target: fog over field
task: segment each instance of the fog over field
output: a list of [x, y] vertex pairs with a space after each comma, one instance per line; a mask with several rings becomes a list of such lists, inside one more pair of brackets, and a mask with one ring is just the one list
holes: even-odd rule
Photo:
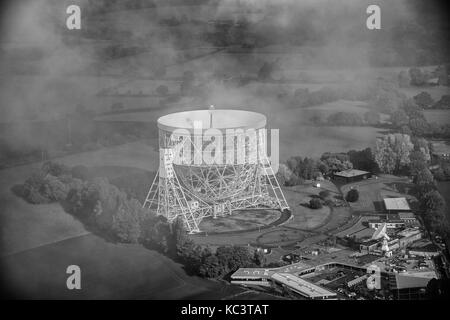
[[[14, 194], [13, 185], [21, 183], [47, 160], [54, 160], [72, 166], [136, 168], [153, 173], [158, 167], [156, 119], [168, 113], [206, 108], [249, 110], [266, 114], [268, 128], [280, 129], [280, 160], [284, 162], [294, 156], [318, 158], [325, 152], [344, 152], [375, 147], [376, 138], [392, 130], [392, 116], [408, 98], [412, 99], [423, 91], [429, 92], [434, 103], [450, 93], [449, 86], [435, 83], [423, 87], [399, 84], [402, 71], [410, 78], [410, 68], [420, 67], [429, 81], [437, 78], [439, 68], [450, 70], [449, 20], [445, 12], [448, 5], [426, 0], [377, 0], [381, 10], [381, 30], [367, 30], [367, 7], [374, 2], [369, 0], [15, 0], [2, 3], [0, 14], [0, 176], [0, 220], [2, 226], [1, 257], [5, 257], [6, 268], [28, 296], [35, 298], [41, 283], [37, 277], [28, 285], [28, 264], [34, 264], [52, 286], [64, 277], [53, 279], [52, 256], [64, 257], [57, 265], [62, 268], [72, 258], [98, 266], [89, 276], [97, 286], [93, 298], [118, 297], [122, 291], [134, 298], [153, 298], [151, 290], [158, 292], [155, 297], [172, 298], [205, 296], [214, 291], [218, 298], [230, 295], [231, 289], [217, 289], [223, 285], [189, 276], [179, 263], [140, 246], [128, 251], [127, 245], [112, 243], [93, 234], [78, 220], [69, 215], [59, 203], [30, 204]], [[310, 208], [310, 228], [321, 227], [330, 221], [354, 217], [342, 207], [341, 215], [331, 217], [332, 210], [324, 206], [320, 217]], [[78, 5], [81, 9], [81, 30], [69, 30], [66, 26], [68, 5]], [[449, 124], [450, 109], [424, 110], [427, 120], [444, 126]], [[112, 264], [118, 263], [133, 276], [134, 260], [143, 262], [130, 285], [120, 277], [120, 270]], [[133, 116], [145, 111], [148, 123], [128, 123], [123, 114], [128, 112]], [[140, 283], [140, 276], [150, 283], [157, 269], [165, 269], [164, 273], [146, 289]], [[88, 255], [90, 245], [107, 252], [106, 258]], [[115, 281], [107, 288], [107, 275], [112, 269]], [[337, 114], [339, 120], [355, 117], [350, 121], [334, 122], [332, 116]], [[51, 298], [60, 295], [59, 289], [46, 293]], [[373, 122], [366, 119], [374, 113], [379, 119]], [[100, 121], [110, 116], [121, 121]], [[130, 258], [118, 256], [130, 251]], [[33, 219], [21, 222], [35, 212]], [[165, 287], [165, 278], [173, 287]], [[252, 242], [250, 234], [244, 241]], [[239, 223], [231, 219], [230, 226]], [[291, 196], [297, 202], [297, 193]]]

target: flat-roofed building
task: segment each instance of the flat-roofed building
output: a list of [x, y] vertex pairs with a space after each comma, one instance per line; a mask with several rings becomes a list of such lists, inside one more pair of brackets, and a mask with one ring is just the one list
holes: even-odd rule
[[418, 220], [417, 219], [414, 214], [415, 213], [409, 212], [399, 212], [398, 214], [398, 218], [404, 222], [406, 226], [418, 226], [419, 224]]
[[420, 240], [422, 238], [422, 234], [420, 230], [418, 229], [410, 228], [402, 231], [397, 234], [399, 238], [399, 246], [401, 247], [405, 247], [416, 241]]
[[424, 257], [431, 257], [438, 256], [440, 253], [440, 249], [435, 244], [428, 240], [422, 240], [414, 245], [414, 246], [410, 248], [409, 253], [411, 255], [419, 256]]
[[378, 220], [369, 220], [368, 224], [370, 228], [376, 229], [380, 227], [381, 225], [386, 224], [386, 227], [389, 229], [394, 229], [401, 228], [405, 226], [405, 222], [403, 220], [397, 219], [382, 219]]
[[432, 154], [433, 156], [443, 160], [450, 160], [450, 144], [446, 141], [434, 141], [430, 144], [432, 144]]
[[273, 273], [270, 269], [258, 268], [240, 268], [231, 275], [231, 283], [245, 285], [271, 286], [268, 280]]
[[299, 294], [300, 295], [309, 299], [325, 299], [336, 298], [337, 294], [334, 292], [319, 286], [299, 277], [292, 274], [286, 273], [274, 273], [270, 278], [276, 283], [286, 287], [290, 290]]
[[342, 171], [338, 172], [335, 172], [333, 175], [336, 180], [342, 181], [348, 183], [363, 180], [368, 178], [372, 175], [371, 174], [370, 172], [354, 169], [350, 169]]
[[411, 211], [410, 207], [405, 197], [400, 197], [398, 198], [385, 198], [383, 199], [385, 207], [385, 208], [388, 212], [389, 213], [394, 213], [407, 211]]

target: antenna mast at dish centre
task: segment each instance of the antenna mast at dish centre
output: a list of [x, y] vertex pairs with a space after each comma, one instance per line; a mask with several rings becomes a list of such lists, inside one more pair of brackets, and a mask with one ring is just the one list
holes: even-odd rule
[[[157, 122], [159, 131], [159, 167], [142, 206], [164, 216], [171, 222], [178, 218], [182, 218], [189, 233], [196, 233], [201, 231], [199, 227], [201, 221], [206, 217], [216, 218], [231, 215], [235, 210], [252, 209], [263, 209], [290, 210], [267, 154], [266, 117], [262, 114], [243, 110], [215, 109], [212, 105], [209, 110], [198, 110], [174, 113], [160, 117]], [[207, 161], [213, 157], [216, 161]]]

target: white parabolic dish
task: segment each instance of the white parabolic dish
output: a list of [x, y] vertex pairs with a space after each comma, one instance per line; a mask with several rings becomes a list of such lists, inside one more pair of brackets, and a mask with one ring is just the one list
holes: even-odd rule
[[174, 113], [163, 116], [158, 119], [158, 127], [162, 130], [170, 132], [179, 129], [186, 129], [193, 132], [195, 122], [201, 123], [201, 128], [204, 130], [211, 128], [222, 130], [231, 129], [258, 129], [266, 127], [266, 117], [262, 114], [249, 111], [225, 109], [218, 109], [214, 110], [198, 110]]

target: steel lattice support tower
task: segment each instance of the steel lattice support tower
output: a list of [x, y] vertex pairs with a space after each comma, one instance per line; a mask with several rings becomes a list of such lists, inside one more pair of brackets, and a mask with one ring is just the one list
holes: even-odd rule
[[[254, 158], [257, 153], [247, 152], [253, 156], [228, 164], [195, 164], [184, 161], [186, 155], [179, 151], [186, 145], [196, 145], [193, 136], [189, 134], [173, 135], [173, 127], [184, 125], [175, 116], [181, 113], [164, 116], [158, 120], [160, 153], [159, 168], [146, 197], [143, 206], [150, 209], [172, 221], [178, 217], [182, 217], [187, 229], [191, 233], [200, 232], [199, 225], [203, 218], [211, 216], [215, 218], [231, 214], [233, 211], [251, 208], [266, 208], [282, 210], [289, 209], [288, 205], [265, 152], [258, 159]], [[246, 142], [244, 148], [253, 150], [265, 148], [265, 139], [261, 134], [251, 142]], [[201, 112], [197, 117], [202, 118], [206, 110], [191, 112], [190, 117], [197, 116], [194, 112]], [[212, 113], [208, 114], [210, 127], [212, 127]], [[238, 112], [234, 110], [224, 110], [229, 113]], [[226, 156], [230, 155], [230, 149], [226, 149]], [[199, 149], [203, 152], [203, 145]], [[244, 111], [246, 116], [249, 112]], [[259, 122], [257, 126], [262, 127]]]

